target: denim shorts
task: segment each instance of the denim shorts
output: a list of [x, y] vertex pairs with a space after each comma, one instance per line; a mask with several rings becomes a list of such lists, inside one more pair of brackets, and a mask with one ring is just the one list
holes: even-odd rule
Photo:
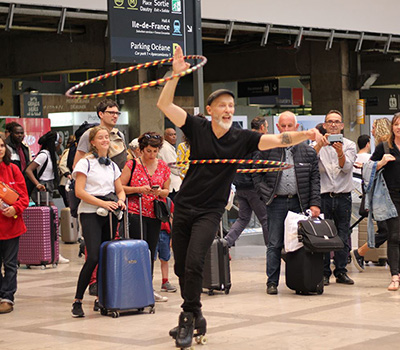
[[163, 230], [160, 231], [159, 240], [155, 251], [155, 255], [154, 260], [157, 260], [157, 253], [159, 258], [159, 259], [165, 261], [169, 261], [171, 256], [170, 249], [170, 241], [171, 239], [170, 234]]

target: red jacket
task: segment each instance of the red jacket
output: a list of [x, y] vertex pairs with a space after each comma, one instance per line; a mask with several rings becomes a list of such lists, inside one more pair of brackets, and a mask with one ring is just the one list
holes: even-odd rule
[[22, 213], [29, 204], [29, 200], [25, 180], [19, 168], [14, 164], [6, 165], [3, 161], [0, 164], [0, 180], [18, 192], [20, 196], [16, 203], [13, 206], [16, 211], [17, 218], [11, 218], [4, 216], [0, 211], [0, 240], [12, 239], [21, 235], [27, 231], [22, 217]]

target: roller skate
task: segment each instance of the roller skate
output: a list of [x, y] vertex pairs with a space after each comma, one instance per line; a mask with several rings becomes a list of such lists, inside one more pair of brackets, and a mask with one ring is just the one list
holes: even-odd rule
[[[206, 331], [206, 324], [207, 326], [206, 320], [203, 316], [201, 311], [199, 311], [193, 314], [195, 319], [194, 324], [194, 328], [193, 337], [194, 337], [197, 344], [200, 344], [205, 345], [207, 341], [207, 338], [205, 337]], [[178, 331], [179, 326], [177, 326], [170, 330], [169, 335], [174, 339], [176, 339]]]
[[192, 346], [192, 341], [194, 329], [194, 317], [192, 312], [181, 312], [179, 319], [178, 329], [176, 335], [175, 341], [176, 347], [182, 350], [192, 349], [191, 344]]

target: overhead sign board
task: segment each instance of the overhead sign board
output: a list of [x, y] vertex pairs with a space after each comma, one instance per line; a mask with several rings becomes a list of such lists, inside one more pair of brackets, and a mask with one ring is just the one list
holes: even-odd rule
[[243, 97], [266, 96], [274, 96], [279, 95], [279, 79], [272, 79], [268, 80], [255, 81], [245, 82], [238, 82], [238, 97]]
[[181, 46], [185, 55], [195, 54], [194, 40], [196, 28], [194, 28], [195, 19], [194, 0], [108, 0], [109, 32], [110, 36], [111, 58], [112, 62], [127, 63], [140, 63], [173, 57], [174, 50], [178, 44]]

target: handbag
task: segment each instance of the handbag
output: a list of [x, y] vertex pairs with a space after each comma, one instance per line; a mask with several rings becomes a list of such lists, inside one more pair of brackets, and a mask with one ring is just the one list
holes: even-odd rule
[[[169, 221], [170, 214], [170, 210], [167, 204], [163, 201], [156, 199], [154, 199], [153, 203], [154, 207], [154, 211], [156, 218], [165, 223], [165, 222]], [[148, 178], [149, 182], [150, 186], [151, 184], [151, 180], [140, 158], [138, 158]]]
[[154, 205], [154, 211], [156, 218], [165, 223], [165, 222], [169, 221], [170, 214], [170, 210], [166, 203], [160, 200], [156, 199], [153, 201]]
[[18, 199], [19, 198], [19, 194], [13, 189], [9, 186], [3, 182], [0, 182], [0, 199], [4, 202], [9, 205], [13, 205]]
[[310, 218], [306, 220], [302, 220], [298, 222], [298, 235], [299, 241], [303, 242], [306, 252], [313, 252], [324, 253], [328, 252], [341, 250], [344, 248], [344, 244], [341, 238], [337, 235], [337, 231], [333, 220], [324, 219], [318, 218], [316, 219]]

